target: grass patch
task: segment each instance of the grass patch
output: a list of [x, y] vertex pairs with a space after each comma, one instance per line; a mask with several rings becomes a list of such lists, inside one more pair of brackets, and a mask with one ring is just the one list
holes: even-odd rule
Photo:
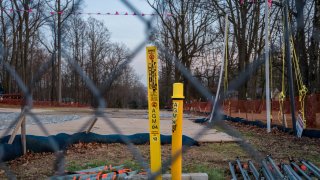
[[134, 170], [140, 170], [144, 168], [137, 162], [132, 160], [125, 160], [123, 164], [124, 166], [124, 167]]
[[237, 143], [233, 142], [228, 142], [226, 143], [216, 143], [208, 144], [208, 147], [205, 149], [208, 151], [210, 151], [221, 154], [221, 157], [231, 157], [242, 156], [246, 156], [246, 153]]
[[80, 165], [80, 163], [75, 161], [71, 161], [66, 163], [66, 170], [69, 171], [73, 172], [75, 171], [79, 171], [81, 170], [93, 168], [101, 166], [109, 165], [110, 163], [111, 162], [97, 160], [93, 160], [85, 163], [81, 163]]
[[184, 173], [207, 173], [209, 177], [209, 179], [214, 179], [216, 180], [225, 179], [225, 173], [223, 169], [217, 168], [213, 168], [206, 165], [205, 165], [198, 164], [193, 166], [187, 167], [186, 166], [183, 170]]
[[[117, 166], [120, 165], [121, 164], [111, 163], [110, 161], [105, 161], [93, 160], [88, 162], [82, 163], [75, 161], [73, 161], [67, 162], [66, 166], [66, 170], [71, 172], [78, 171], [86, 169], [94, 168], [107, 165]], [[128, 168], [134, 170], [140, 170], [144, 168], [137, 162], [132, 160], [124, 160], [124, 161], [121, 165], [124, 165], [125, 168]]]
[[242, 135], [245, 137], [254, 137], [257, 135], [255, 133], [251, 131], [246, 131], [248, 132], [242, 132]]
[[320, 166], [320, 156], [312, 155], [307, 155], [307, 158], [306, 159], [319, 166]]

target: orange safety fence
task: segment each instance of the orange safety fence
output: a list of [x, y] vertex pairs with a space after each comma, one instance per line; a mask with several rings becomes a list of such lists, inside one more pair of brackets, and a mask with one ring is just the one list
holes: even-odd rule
[[204, 113], [206, 113], [205, 110], [206, 107], [209, 102], [201, 102], [198, 104], [199, 108], [199, 112]]
[[185, 104], [184, 107], [185, 112], [186, 111], [190, 111], [191, 105], [192, 104]]
[[[234, 99], [230, 100], [225, 100], [221, 105], [226, 114], [230, 112], [235, 113], [235, 112], [246, 113], [265, 113], [266, 109], [265, 100], [237, 100]], [[305, 116], [307, 120], [307, 127], [316, 127], [316, 123], [317, 113], [320, 118], [320, 94], [312, 94], [305, 97]], [[210, 113], [212, 109], [212, 105], [211, 102], [193, 102], [191, 103], [186, 103], [184, 110], [186, 111], [202, 113]], [[290, 101], [286, 99], [283, 103], [283, 113], [287, 114], [291, 114], [290, 105]], [[280, 104], [278, 100], [271, 100], [271, 107], [272, 111], [280, 111]], [[297, 96], [295, 99], [295, 107], [297, 113], [301, 109], [301, 105]]]
[[209, 113], [213, 110], [212, 109], [213, 106], [211, 102], [207, 102], [205, 108], [204, 109], [204, 113]]
[[[88, 105], [83, 104], [76, 102], [64, 102], [60, 103], [55, 101], [39, 101], [33, 100], [35, 101], [32, 101], [33, 106], [38, 107], [88, 107]], [[0, 95], [0, 104], [20, 106], [23, 102], [24, 101], [22, 96], [20, 95], [22, 94], [2, 94], [4, 95]]]
[[22, 97], [22, 95], [17, 93], [15, 94], [1, 94], [0, 97], [3, 99], [21, 99]]

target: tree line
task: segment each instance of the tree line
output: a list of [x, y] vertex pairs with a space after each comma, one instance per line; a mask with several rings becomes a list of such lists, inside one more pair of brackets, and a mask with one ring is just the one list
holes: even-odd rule
[[[154, 42], [162, 46], [166, 47], [169, 52], [160, 52], [161, 61], [160, 84], [161, 92], [163, 97], [169, 97], [172, 90], [171, 84], [178, 81], [186, 83], [185, 92], [187, 96], [187, 100], [205, 100], [183, 75], [179, 71], [176, 65], [172, 60], [171, 55], [178, 57], [180, 61], [192, 74], [196, 78], [212, 92], [216, 93], [223, 51], [224, 39], [225, 14], [228, 14], [230, 24], [228, 36], [227, 67], [226, 71], [228, 72], [224, 82], [228, 82], [238, 76], [242, 72], [246, 70], [253, 61], [259, 57], [263, 57], [265, 43], [264, 36], [268, 32], [270, 40], [271, 86], [271, 92], [282, 91], [282, 74], [285, 78], [284, 82], [286, 88], [285, 92], [288, 96], [287, 71], [287, 63], [283, 72], [282, 61], [284, 57], [284, 4], [287, 0], [279, 1], [273, 1], [272, 5], [269, 9], [270, 16], [269, 20], [270, 31], [265, 32], [265, 15], [264, 17], [265, 4], [264, 0], [249, 1], [231, 0], [219, 1], [213, 0], [209, 1], [197, 0], [177, 0], [155, 1], [149, 0], [148, 3], [160, 16], [157, 22], [159, 31], [154, 35]], [[309, 93], [320, 93], [320, 52], [319, 48], [320, 26], [320, 1], [316, 0], [294, 0], [289, 2], [289, 29], [293, 42], [292, 46], [295, 50], [299, 61], [299, 67], [303, 82], [306, 86]], [[243, 99], [261, 99], [265, 94], [265, 67], [262, 66], [254, 72], [253, 76], [234, 93], [236, 98]], [[175, 16], [168, 18], [164, 12], [169, 12]], [[296, 84], [296, 96], [299, 90]], [[164, 103], [169, 102], [166, 98]]]
[[[141, 108], [146, 106], [146, 89], [140, 81], [140, 77], [135, 72], [133, 68], [129, 65], [125, 65], [124, 68], [111, 78], [111, 74], [125, 61], [129, 58], [129, 48], [124, 44], [110, 41], [111, 34], [104, 23], [92, 17], [86, 18], [75, 13], [81, 11], [83, 0], [58, 0], [54, 1], [48, 0], [6, 0], [0, 2], [0, 9], [11, 9], [15, 11], [9, 11], [1, 10], [0, 19], [0, 42], [4, 50], [1, 66], [0, 81], [5, 93], [21, 93], [21, 89], [16, 82], [16, 77], [9, 72], [5, 66], [7, 64], [14, 69], [15, 73], [20, 76], [22, 80], [31, 92], [34, 100], [58, 102], [77, 102], [97, 106], [97, 99], [92, 94], [89, 86], [72, 64], [77, 64], [93, 83], [102, 92], [102, 96], [106, 99], [108, 107], [133, 108]], [[32, 13], [28, 12], [32, 8]]]
[[[86, 83], [75, 69], [67, 62], [71, 60], [80, 66], [97, 87], [101, 89], [109, 107], [143, 107], [146, 103], [146, 90], [132, 68], [128, 66], [116, 76], [112, 76], [113, 70], [118, 68], [129, 56], [128, 49], [125, 45], [110, 41], [110, 33], [104, 23], [94, 18], [84, 19], [81, 15], [73, 13], [81, 10], [83, 0], [10, 0], [0, 2], [0, 9], [20, 9], [25, 10], [12, 13], [5, 11], [1, 11], [0, 18], [1, 25], [0, 32], [0, 40], [3, 45], [5, 52], [3, 56], [4, 61], [14, 68], [32, 92], [34, 99], [42, 100], [61, 101], [68, 98], [78, 102], [96, 104], [96, 100], [88, 89]], [[228, 14], [230, 25], [228, 34], [227, 55], [227, 75], [224, 79], [228, 82], [247, 69], [252, 62], [259, 57], [263, 57], [265, 45], [264, 35], [268, 32], [270, 41], [271, 83], [271, 91], [282, 90], [282, 76], [286, 77], [284, 83], [287, 88], [287, 70], [283, 71], [284, 41], [283, 9], [285, 1], [274, 1], [270, 9], [270, 31], [265, 33], [264, 1], [260, 0], [230, 0], [220, 1], [212, 0], [208, 1], [200, 0], [169, 0], [161, 1], [145, 0], [157, 14], [156, 22], [157, 30], [152, 31], [151, 42], [166, 49], [159, 52], [160, 63], [159, 84], [162, 107], [171, 101], [172, 87], [173, 82], [185, 82], [185, 95], [187, 100], [200, 99], [205, 100], [182, 74], [172, 59], [173, 54], [192, 74], [196, 78], [212, 92], [216, 93], [223, 51], [224, 39], [225, 14]], [[298, 66], [301, 72], [302, 80], [308, 89], [308, 93], [320, 93], [320, 52], [319, 48], [320, 32], [320, 0], [291, 0], [289, 4], [289, 28], [292, 39], [292, 49], [295, 49], [299, 62]], [[265, 97], [265, 74], [264, 65], [255, 71], [253, 76], [234, 93], [238, 99], [258, 99]], [[7, 93], [21, 92], [14, 78], [1, 64], [0, 78], [2, 85]], [[38, 71], [46, 61], [48, 67], [41, 79], [37, 79]], [[296, 84], [295, 90], [297, 95], [299, 90]], [[32, 14], [27, 11], [33, 9]], [[110, 79], [106, 84], [105, 79]], [[54, 15], [49, 14], [56, 11]]]

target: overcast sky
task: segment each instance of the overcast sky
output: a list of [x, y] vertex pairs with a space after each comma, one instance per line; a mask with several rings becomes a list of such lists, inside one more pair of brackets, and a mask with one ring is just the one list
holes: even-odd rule
[[[107, 16], [103, 15], [99, 16], [95, 15], [91, 15], [91, 16], [103, 21], [111, 33], [111, 41], [116, 42], [120, 42], [124, 44], [129, 47], [131, 51], [141, 43], [146, 38], [145, 31], [145, 27], [143, 22], [139, 20], [138, 16]], [[120, 13], [128, 12], [130, 14], [134, 13], [128, 7], [119, 0], [84, 0], [83, 13], [116, 13], [117, 10]], [[141, 78], [141, 82], [146, 83], [146, 74], [145, 51], [144, 47], [133, 60], [131, 64], [134, 68], [136, 72]], [[151, 13], [153, 12], [145, 0], [126, 0], [131, 4], [138, 10], [143, 13]], [[150, 18], [150, 16], [146, 16], [144, 17]]]

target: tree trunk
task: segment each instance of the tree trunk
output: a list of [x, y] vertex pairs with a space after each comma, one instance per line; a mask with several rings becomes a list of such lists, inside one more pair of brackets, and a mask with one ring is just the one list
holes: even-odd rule
[[[12, 47], [12, 51], [10, 63], [11, 67], [12, 66], [14, 62], [16, 66], [17, 64], [18, 59], [17, 52], [17, 42], [18, 34], [19, 34], [15, 26], [15, 24], [14, 17], [11, 23], [12, 23], [12, 29], [14, 33], [13, 34]], [[9, 87], [8, 88], [8, 92], [9, 94], [13, 92], [14, 92], [14, 88], [12, 83], [12, 79], [10, 73], [8, 73], [8, 83]]]
[[320, 34], [320, 1], [316, 0], [315, 1], [314, 11], [313, 26], [313, 30], [311, 38], [311, 42], [309, 50], [310, 62], [309, 76], [310, 86], [309, 88], [311, 92], [315, 92], [320, 91], [320, 52], [319, 48]]
[[52, 55], [53, 57], [52, 56], [51, 69], [52, 67], [51, 71], [52, 69], [51, 80], [51, 102], [54, 102], [56, 97], [55, 95], [56, 93], [56, 85], [55, 87], [56, 79], [56, 70], [55, 66], [56, 58], [56, 38], [54, 41], [54, 51]]
[[[27, 70], [33, 71], [29, 68], [27, 67], [28, 63], [28, 57], [29, 49], [30, 37], [29, 20], [29, 13], [25, 11], [23, 15], [24, 15], [25, 30], [25, 34], [24, 49], [22, 57], [23, 57], [22, 61], [23, 61], [22, 77], [23, 81], [28, 88], [28, 75]], [[29, 9], [28, 7], [28, 3], [27, 2], [25, 9]]]
[[61, 16], [62, 14], [60, 5], [61, 1], [61, 0], [56, 1], [58, 2], [58, 94], [58, 103], [60, 104], [62, 101], [62, 91], [61, 93], [62, 87], [62, 78], [61, 65], [62, 67], [61, 60], [61, 43], [62, 28]]
[[308, 65], [306, 47], [305, 38], [305, 34], [304, 29], [305, 31], [304, 16], [304, 0], [295, 0], [296, 5], [297, 17], [297, 31], [296, 40], [297, 38], [296, 45], [296, 50], [299, 61], [302, 78], [303, 81], [305, 85], [306, 85], [310, 84], [308, 82]]

